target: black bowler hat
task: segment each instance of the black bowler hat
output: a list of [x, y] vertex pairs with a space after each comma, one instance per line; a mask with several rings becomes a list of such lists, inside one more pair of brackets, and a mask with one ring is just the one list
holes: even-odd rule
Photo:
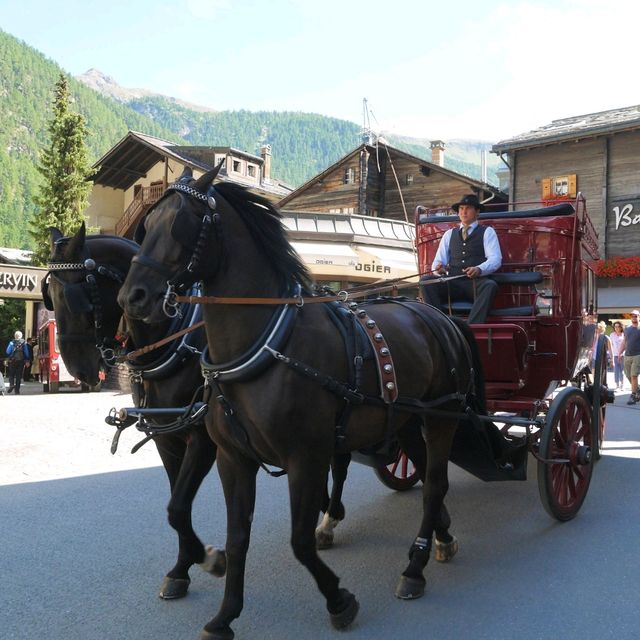
[[480, 203], [479, 198], [474, 194], [468, 194], [463, 197], [460, 201], [451, 205], [451, 207], [457, 214], [459, 205], [469, 205], [474, 207], [481, 212], [485, 209], [484, 205]]

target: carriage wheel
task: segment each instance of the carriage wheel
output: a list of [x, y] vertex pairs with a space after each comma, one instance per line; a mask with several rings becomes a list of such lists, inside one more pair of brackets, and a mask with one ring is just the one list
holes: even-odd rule
[[413, 487], [420, 479], [418, 472], [412, 462], [402, 449], [398, 449], [398, 453], [395, 461], [388, 465], [381, 465], [374, 468], [375, 473], [382, 483], [391, 489], [398, 491], [406, 491]]
[[592, 449], [595, 445], [592, 424], [592, 412], [586, 395], [582, 390], [571, 387], [567, 387], [558, 394], [551, 404], [543, 430], [539, 446], [538, 475], [538, 484], [541, 500], [546, 511], [552, 516], [561, 521], [571, 520], [577, 513], [586, 497], [593, 469], [592, 458]]
[[595, 360], [593, 376], [593, 386], [591, 395], [592, 407], [592, 420], [595, 437], [593, 452], [594, 460], [599, 460], [601, 456], [603, 446], [605, 429], [606, 404], [608, 392], [607, 382], [606, 351], [606, 336], [600, 336], [597, 342], [595, 353]]

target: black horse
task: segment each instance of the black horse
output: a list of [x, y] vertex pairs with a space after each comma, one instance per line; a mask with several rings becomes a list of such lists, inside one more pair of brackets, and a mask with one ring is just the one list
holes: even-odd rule
[[[47, 305], [55, 311], [61, 355], [70, 372], [85, 384], [96, 385], [100, 369], [106, 361], [113, 360], [116, 335], [123, 312], [117, 303], [117, 295], [139, 245], [122, 237], [103, 235], [85, 235], [84, 223], [73, 237], [63, 237], [59, 230], [51, 228], [52, 252], [49, 266], [50, 273], [43, 292]], [[193, 529], [191, 519], [192, 504], [199, 487], [215, 461], [216, 449], [202, 422], [184, 430], [153, 437], [170, 482], [171, 497], [167, 507], [169, 523], [178, 532], [179, 546], [177, 562], [164, 578], [159, 595], [167, 600], [186, 596], [190, 582], [189, 569], [195, 562], [216, 575], [224, 574], [224, 556], [210, 547], [206, 549]], [[152, 408], [183, 406], [189, 403], [202, 382], [198, 357], [205, 343], [204, 330], [192, 333], [189, 348], [178, 351], [179, 340], [172, 341], [160, 351], [133, 362], [130, 371], [144, 406]], [[147, 325], [135, 320], [127, 320], [127, 327], [133, 347], [141, 348], [171, 334], [171, 321], [165, 318], [157, 324]]]
[[[400, 579], [396, 595], [410, 600], [424, 593], [423, 572], [429, 558], [434, 531], [440, 553], [451, 558], [457, 547], [443, 503], [448, 488], [447, 463], [460, 411], [473, 391], [474, 373], [470, 331], [463, 332], [443, 314], [420, 302], [380, 300], [360, 309], [308, 297], [309, 274], [288, 242], [278, 212], [266, 201], [231, 183], [212, 185], [215, 172], [207, 173], [190, 186], [174, 184], [146, 218], [141, 246], [118, 297], [128, 315], [150, 322], [160, 322], [168, 305], [176, 304], [174, 294], [199, 278], [207, 298], [204, 313], [208, 342], [202, 365], [214, 397], [206, 424], [218, 447], [218, 466], [227, 505], [227, 574], [224, 598], [218, 614], [204, 627], [202, 640], [233, 638], [230, 624], [242, 611], [245, 564], [255, 499], [256, 472], [270, 463], [288, 473], [292, 518], [291, 542], [295, 556], [311, 573], [324, 597], [334, 627], [347, 627], [357, 615], [358, 605], [353, 594], [339, 586], [339, 579], [317, 555], [314, 533], [332, 456], [382, 442], [396, 431], [406, 452], [414, 450], [415, 442], [402, 442], [418, 421], [422, 423], [424, 440], [419, 440], [424, 454], [428, 451], [423, 497], [423, 517], [410, 551], [410, 560]], [[357, 337], [355, 375], [350, 343], [353, 336]], [[361, 337], [369, 329], [371, 341]]]

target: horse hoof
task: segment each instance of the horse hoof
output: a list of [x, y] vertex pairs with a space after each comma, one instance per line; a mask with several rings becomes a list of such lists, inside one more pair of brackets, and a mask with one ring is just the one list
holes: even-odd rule
[[333, 545], [334, 539], [334, 535], [332, 531], [328, 531], [322, 530], [318, 528], [316, 531], [316, 546], [318, 550], [323, 550], [331, 548]]
[[331, 625], [338, 630], [342, 630], [349, 626], [355, 619], [359, 610], [359, 604], [354, 595], [345, 589], [339, 589], [344, 603], [346, 603], [341, 611], [336, 613], [330, 613]]
[[159, 592], [159, 597], [168, 600], [186, 597], [190, 583], [190, 578], [182, 579], [165, 576]]
[[202, 563], [199, 563], [199, 567], [204, 571], [218, 577], [223, 577], [226, 572], [226, 552], [215, 548], [211, 545], [207, 545], [205, 548], [205, 558]]
[[214, 630], [215, 631], [209, 631], [205, 628], [201, 633], [199, 640], [232, 640], [235, 634], [228, 625], [226, 627]]
[[435, 543], [435, 560], [439, 562], [448, 562], [455, 556], [458, 551], [458, 540], [453, 536], [452, 539], [449, 543], [439, 542], [436, 538]]
[[400, 578], [395, 594], [397, 598], [407, 600], [419, 598], [423, 596], [426, 582], [423, 578], [419, 579], [407, 577], [403, 575]]

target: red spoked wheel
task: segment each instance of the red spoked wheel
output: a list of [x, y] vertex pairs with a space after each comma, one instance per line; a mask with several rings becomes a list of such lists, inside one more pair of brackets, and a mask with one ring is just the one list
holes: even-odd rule
[[541, 500], [546, 511], [553, 517], [561, 521], [571, 520], [580, 509], [587, 493], [593, 469], [592, 458], [595, 445], [591, 406], [586, 395], [581, 389], [567, 387], [558, 394], [551, 404], [543, 430], [539, 446], [538, 475], [538, 484]]
[[420, 480], [419, 473], [411, 461], [403, 450], [399, 448], [395, 461], [388, 465], [381, 465], [374, 468], [376, 474], [383, 484], [391, 489], [398, 491], [405, 491], [410, 489]]

